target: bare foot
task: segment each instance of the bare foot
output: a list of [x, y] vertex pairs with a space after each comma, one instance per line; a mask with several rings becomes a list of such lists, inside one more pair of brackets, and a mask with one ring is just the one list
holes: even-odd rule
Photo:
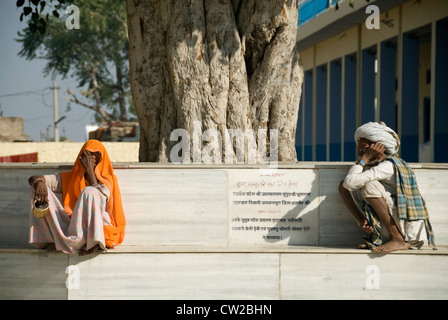
[[368, 246], [364, 243], [362, 244], [361, 244], [357, 247], [360, 249], [368, 249]]
[[404, 241], [396, 240], [390, 240], [390, 241], [384, 244], [379, 246], [372, 249], [372, 251], [379, 252], [385, 252], [383, 253], [391, 252], [399, 250], [406, 250], [410, 248], [410, 245]]
[[88, 250], [87, 251], [87, 255], [91, 255], [92, 254], [98, 250], [100, 250], [100, 246], [98, 244], [96, 245], [90, 249]]
[[56, 247], [54, 243], [53, 243], [49, 244], [49, 245], [45, 247], [46, 252], [55, 252], [57, 251]]
[[95, 246], [88, 250], [85, 250], [83, 247], [79, 252], [79, 256], [87, 256], [92, 254], [98, 250], [100, 250], [100, 246], [99, 245], [95, 245]]

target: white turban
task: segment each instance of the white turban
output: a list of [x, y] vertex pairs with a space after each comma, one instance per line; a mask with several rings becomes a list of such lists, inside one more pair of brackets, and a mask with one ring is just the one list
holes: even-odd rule
[[375, 143], [378, 142], [384, 145], [386, 150], [385, 152], [389, 155], [394, 155], [398, 152], [400, 145], [400, 141], [398, 135], [391, 128], [387, 127], [384, 122], [370, 122], [363, 125], [356, 130], [355, 135], [355, 140], [358, 145], [361, 138], [364, 138]]

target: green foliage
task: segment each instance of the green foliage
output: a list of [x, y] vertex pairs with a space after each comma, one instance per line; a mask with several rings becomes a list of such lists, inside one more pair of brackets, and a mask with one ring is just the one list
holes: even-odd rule
[[[96, 111], [99, 117], [98, 122], [107, 122], [115, 120], [128, 120], [127, 112], [128, 108], [134, 114], [130, 93], [128, 58], [128, 45], [126, 18], [126, 1], [108, 0], [77, 0], [76, 5], [79, 9], [80, 29], [67, 29], [65, 21], [70, 14], [64, 13], [69, 1], [59, 0], [56, 6], [49, 7], [53, 0], [46, 1], [36, 0], [17, 0], [17, 6], [21, 7], [28, 1], [28, 6], [23, 7], [21, 19], [32, 11], [27, 27], [18, 33], [18, 41], [23, 45], [19, 55], [29, 60], [39, 58], [47, 61], [44, 71], [45, 75], [61, 75], [64, 79], [68, 76], [75, 77], [79, 87], [89, 86], [86, 92], [82, 92], [83, 97], [77, 97], [69, 91], [72, 97], [70, 101]], [[53, 10], [51, 15], [45, 11]]]
[[19, 19], [23, 22], [23, 19], [31, 14], [31, 18], [28, 24], [30, 31], [35, 32], [39, 31], [40, 34], [45, 34], [49, 22], [50, 16], [49, 10], [52, 10], [51, 14], [58, 19], [59, 15], [58, 10], [62, 8], [66, 4], [72, 1], [60, 0], [55, 0], [53, 3], [53, 0], [17, 0], [16, 5], [18, 8], [22, 8], [22, 12]]

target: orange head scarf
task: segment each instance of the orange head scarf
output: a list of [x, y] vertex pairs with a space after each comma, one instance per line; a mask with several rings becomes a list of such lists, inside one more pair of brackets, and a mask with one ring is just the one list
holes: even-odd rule
[[112, 248], [123, 242], [125, 231], [125, 218], [122, 205], [121, 195], [116, 176], [114, 174], [112, 164], [104, 146], [99, 140], [89, 140], [84, 144], [79, 153], [72, 168], [71, 172], [61, 172], [62, 184], [62, 195], [63, 205], [68, 215], [71, 214], [80, 195], [82, 190], [86, 187], [86, 181], [84, 177], [85, 170], [79, 159], [84, 150], [101, 153], [101, 158], [95, 169], [95, 174], [98, 180], [108, 188], [110, 192], [110, 197], [106, 205], [106, 210], [110, 217], [111, 225], [104, 225], [104, 234], [107, 247]]

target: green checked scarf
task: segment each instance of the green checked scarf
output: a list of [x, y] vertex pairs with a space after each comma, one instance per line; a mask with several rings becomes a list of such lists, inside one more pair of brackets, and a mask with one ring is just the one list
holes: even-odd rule
[[380, 220], [376, 213], [370, 204], [369, 204], [365, 201], [363, 201], [363, 212], [364, 212], [369, 225], [373, 227], [373, 232], [370, 234], [365, 234], [363, 238], [365, 243], [369, 249], [371, 249], [377, 246], [379, 246], [383, 244], [383, 242], [380, 236], [381, 231], [381, 227]]
[[[429, 216], [425, 202], [419, 191], [415, 176], [412, 170], [405, 161], [400, 158], [395, 156], [391, 156], [387, 160], [391, 161], [395, 166], [397, 187], [397, 210], [399, 219], [403, 219], [408, 221], [419, 220], [424, 220], [428, 243], [433, 249], [436, 249], [432, 227], [429, 220]], [[372, 207], [368, 203], [364, 202], [363, 209], [366, 215], [369, 224], [373, 227], [374, 231], [364, 239], [367, 245], [371, 248], [382, 244], [382, 240], [380, 236], [381, 227], [379, 219]]]

